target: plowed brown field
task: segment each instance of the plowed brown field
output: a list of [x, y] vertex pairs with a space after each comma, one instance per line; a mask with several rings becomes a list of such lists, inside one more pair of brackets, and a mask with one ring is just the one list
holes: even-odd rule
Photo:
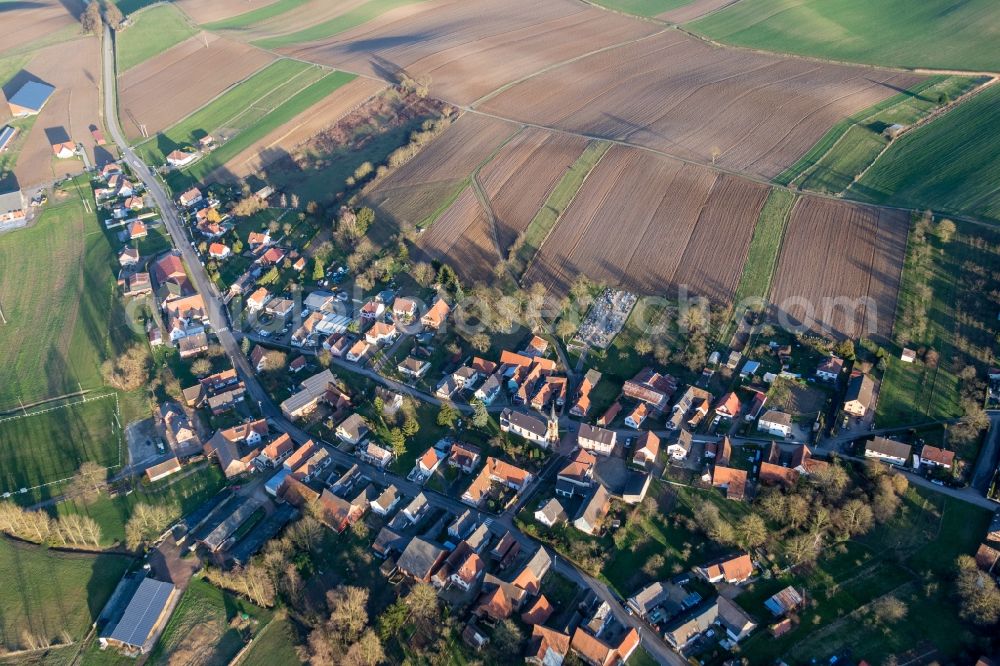
[[[52, 143], [70, 140], [82, 144], [90, 157], [101, 163], [107, 162], [108, 153], [102, 149], [95, 157], [95, 144], [90, 133], [91, 125], [100, 126], [98, 83], [101, 77], [100, 56], [100, 41], [92, 37], [82, 37], [76, 40], [56, 44], [37, 51], [24, 69], [30, 76], [55, 86], [55, 90], [37, 117], [21, 149], [14, 171], [22, 188], [36, 186], [84, 169], [81, 159], [54, 159]], [[18, 85], [27, 78], [19, 74], [12, 83]]]
[[876, 69], [820, 63], [713, 46], [678, 31], [670, 31], [561, 65], [509, 88], [482, 104], [480, 109], [505, 117], [605, 138], [623, 140], [685, 158], [736, 169], [767, 178], [777, 175], [817, 142], [834, 123], [922, 80], [920, 76]]
[[384, 83], [359, 77], [339, 88], [333, 94], [314, 105], [237, 155], [222, 167], [227, 173], [241, 178], [258, 171], [274, 161], [292, 153], [294, 148], [334, 124], [361, 104], [386, 87]]
[[80, 33], [78, 17], [83, 12], [83, 3], [78, 0], [39, 0], [28, 2], [12, 2], [7, 6], [0, 5], [4, 9], [0, 14], [3, 30], [3, 37], [0, 41], [0, 54], [31, 46], [62, 31], [66, 31], [67, 35], [71, 35], [70, 26], [76, 26]]
[[690, 292], [722, 303], [730, 301], [743, 267], [753, 229], [769, 190], [768, 186], [629, 148], [613, 147], [597, 165], [539, 251], [526, 276], [526, 282], [541, 281], [557, 291], [564, 291], [580, 273], [600, 282], [629, 287], [642, 293], [665, 294], [683, 283]]
[[588, 141], [580, 137], [528, 128], [524, 130], [500, 150], [494, 158], [479, 173], [480, 182], [490, 201], [497, 222], [498, 240], [505, 255], [509, 248], [525, 230], [564, 174], [586, 147]]
[[515, 125], [476, 114], [465, 114], [443, 133], [423, 149], [416, 157], [389, 176], [367, 196], [368, 203], [378, 208], [380, 221], [387, 227], [380, 230], [390, 234], [403, 223], [420, 224], [453, 196], [460, 185], [506, 139], [517, 130]]
[[450, 102], [466, 104], [502, 86], [558, 62], [661, 30], [660, 26], [603, 11], [574, 0], [433, 0], [389, 12], [367, 23], [323, 41], [283, 50], [293, 56], [351, 71], [389, 78], [404, 69], [412, 77], [431, 76], [433, 93]]
[[[179, 44], [129, 70], [120, 77], [119, 85], [121, 117], [125, 133], [134, 139], [140, 136], [139, 123], [143, 123], [149, 136], [169, 127], [205, 104], [231, 86], [244, 79], [275, 59], [273, 55], [251, 46], [204, 32]], [[167, 97], [171, 102], [163, 103]]]
[[814, 197], [803, 197], [796, 204], [785, 235], [771, 293], [772, 313], [794, 325], [804, 324], [807, 328], [828, 330], [836, 336], [857, 338], [863, 335], [889, 336], [892, 328], [900, 276], [905, 254], [909, 216], [907, 212], [885, 210]]
[[212, 0], [208, 3], [204, 0], [174, 0], [174, 4], [192, 19], [195, 23], [202, 24], [218, 21], [259, 9], [274, 3], [277, 0]]
[[417, 246], [424, 255], [425, 260], [438, 259], [451, 265], [464, 281], [488, 280], [499, 260], [492, 237], [486, 212], [481, 207], [471, 186], [465, 188], [455, 201], [419, 239]]

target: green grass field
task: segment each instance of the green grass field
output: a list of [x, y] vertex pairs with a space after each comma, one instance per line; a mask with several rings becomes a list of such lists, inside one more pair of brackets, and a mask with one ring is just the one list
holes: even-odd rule
[[1000, 88], [994, 84], [930, 123], [900, 137], [875, 163], [862, 179], [847, 190], [847, 196], [867, 201], [920, 209], [927, 208], [943, 213], [968, 215], [993, 222], [1000, 222], [1000, 144]]
[[0, 644], [8, 648], [26, 647], [28, 636], [41, 641], [63, 642], [82, 639], [129, 565], [131, 558], [107, 554], [93, 555], [64, 553], [0, 538], [0, 575], [6, 583], [0, 587]]
[[307, 0], [278, 0], [259, 8], [226, 19], [203, 25], [207, 30], [229, 30], [245, 28], [290, 11], [309, 1]]
[[242, 661], [240, 662], [242, 666], [271, 666], [301, 663], [296, 651], [295, 646], [298, 640], [291, 622], [286, 618], [282, 617], [271, 622], [257, 639]]
[[780, 189], [772, 189], [761, 211], [758, 222], [754, 230], [743, 271], [733, 302], [739, 304], [746, 299], [767, 299], [782, 240], [796, 197], [791, 191]]
[[583, 152], [563, 176], [525, 231], [523, 241], [512, 259], [512, 270], [519, 275], [523, 275], [534, 256], [564, 211], [569, 205], [587, 176], [611, 146], [610, 142], [590, 142]]
[[130, 16], [132, 24], [116, 35], [117, 59], [118, 71], [123, 72], [158, 54], [196, 34], [196, 29], [191, 26], [183, 15], [172, 4], [161, 4]]
[[692, 0], [595, 0], [595, 4], [614, 10], [645, 17], [654, 17], [659, 14], [691, 4]]
[[256, 635], [271, 618], [271, 613], [219, 589], [197, 577], [192, 579], [149, 659], [150, 664], [184, 663], [196, 655], [198, 663], [208, 665], [227, 665], [245, 644], [239, 631], [229, 623], [242, 612], [258, 622], [251, 631]]
[[170, 504], [177, 507], [175, 519], [195, 509], [223, 488], [225, 480], [218, 466], [213, 464], [204, 464], [188, 475], [189, 469], [151, 484], [142, 478], [133, 492], [113, 498], [104, 493], [88, 503], [72, 500], [59, 503], [53, 509], [54, 515], [59, 516], [75, 513], [85, 515], [95, 520], [102, 527], [102, 543], [109, 547], [117, 543], [123, 543], [125, 538], [125, 524], [131, 516], [134, 507], [141, 503], [152, 505]]
[[4, 417], [0, 422], [0, 492], [16, 491], [23, 487], [31, 487], [71, 477], [83, 461], [94, 461], [106, 467], [119, 465], [120, 438], [117, 431], [112, 429], [116, 403], [115, 395], [83, 403], [78, 402], [33, 415]]
[[892, 427], [920, 422], [951, 418], [961, 415], [962, 411], [959, 401], [959, 379], [943, 362], [936, 368], [930, 368], [920, 361], [905, 363], [895, 357], [889, 360], [888, 367], [883, 378], [875, 420], [879, 428]]
[[889, 144], [889, 139], [883, 134], [884, 129], [894, 124], [911, 125], [985, 81], [984, 78], [952, 76], [932, 77], [903, 93], [898, 94], [838, 123], [805, 155], [774, 180], [781, 184], [793, 184], [802, 189], [838, 194], [842, 192], [869, 166], [874, 162]]
[[[49, 205], [33, 226], [4, 236], [0, 246], [0, 306], [8, 323], [0, 325], [0, 410], [6, 410], [35, 401], [102, 385], [99, 366], [111, 349], [132, 336], [131, 331], [116, 329], [108, 336], [116, 302], [114, 280], [115, 261], [108, 239], [99, 228], [95, 216], [86, 212], [78, 198]], [[88, 185], [68, 189], [69, 196], [76, 198], [78, 191], [93, 202]]]
[[688, 24], [688, 28], [724, 43], [823, 58], [889, 66], [995, 71], [1000, 68], [1000, 51], [995, 47], [997, 36], [995, 27], [1000, 21], [1000, 6], [992, 0], [969, 0], [959, 3], [948, 0], [926, 0], [916, 3], [909, 0], [884, 0], [878, 3], [867, 0], [743, 0], [721, 11]]
[[296, 44], [320, 40], [331, 37], [367, 22], [393, 9], [414, 4], [422, 0], [369, 0], [363, 4], [350, 10], [335, 18], [296, 32], [265, 39], [254, 42], [256, 46], [267, 49], [275, 49]]

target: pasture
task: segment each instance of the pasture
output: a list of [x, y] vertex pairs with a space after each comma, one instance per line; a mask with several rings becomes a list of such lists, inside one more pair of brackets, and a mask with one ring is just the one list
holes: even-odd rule
[[271, 613], [219, 589], [199, 577], [195, 577], [191, 581], [166, 626], [160, 639], [150, 655], [148, 664], [186, 663], [197, 657], [197, 662], [204, 664], [227, 664], [239, 651], [245, 643], [241, 631], [233, 625], [240, 613], [246, 613], [251, 619], [260, 623], [247, 630], [253, 634], [258, 633], [271, 618]]
[[118, 71], [123, 72], [147, 60], [196, 34], [196, 30], [172, 4], [161, 4], [135, 13], [130, 16], [131, 25], [116, 34], [116, 50]]
[[[142, 137], [141, 127], [150, 135], [161, 132], [273, 61], [273, 55], [244, 43], [201, 32], [121, 74], [118, 82], [120, 115], [125, 133], [131, 140]], [[162, 93], [165, 89], [173, 91], [170, 104], [163, 104]]]
[[933, 113], [939, 113], [946, 105], [984, 82], [983, 78], [952, 76], [939, 76], [927, 80], [835, 125], [809, 152], [776, 178], [775, 182], [794, 185], [802, 189], [838, 194], [847, 189], [862, 172], [875, 161], [891, 143], [884, 130], [894, 124], [908, 126], [925, 119]]
[[796, 203], [786, 232], [770, 294], [771, 312], [784, 325], [826, 330], [836, 337], [888, 337], [892, 330], [901, 271], [904, 262], [909, 218], [906, 212], [877, 209], [813, 197], [802, 197]]
[[310, 0], [265, 0], [254, 9], [247, 11], [247, 3], [243, 0], [231, 0], [227, 2], [214, 2], [209, 5], [198, 0], [180, 0], [177, 5], [208, 30], [227, 30], [240, 29], [261, 22], [292, 10], [304, 4]]
[[[109, 326], [114, 298], [114, 259], [107, 239], [99, 229], [94, 215], [86, 212], [77, 198], [48, 205], [33, 226], [4, 236], [0, 246], [0, 306], [8, 323], [0, 325], [0, 411], [78, 390], [98, 388], [103, 384], [99, 367], [109, 351]], [[89, 187], [69, 189], [65, 197], [87, 196], [93, 206]]]
[[70, 478], [84, 461], [93, 461], [105, 467], [115, 467], [124, 463], [124, 438], [115, 420], [118, 415], [116, 394], [110, 393], [84, 402], [79, 400], [55, 407], [43, 406], [24, 415], [19, 414], [0, 417], [0, 492], [15, 492], [22, 488], [29, 488]]
[[387, 12], [419, 2], [422, 0], [366, 0], [368, 1], [352, 8], [338, 16], [325, 21], [317, 22], [307, 28], [293, 32], [256, 41], [255, 44], [265, 49], [277, 49], [283, 47], [330, 38], [368, 22]]
[[132, 560], [121, 555], [65, 553], [0, 537], [0, 575], [6, 583], [0, 587], [0, 645], [8, 649], [25, 649], [33, 641], [41, 643], [83, 639]]
[[863, 0], [744, 0], [708, 17], [689, 24], [688, 28], [713, 39], [728, 44], [837, 60], [889, 66], [992, 71], [1000, 70], [1000, 52], [995, 47], [997, 37], [995, 27], [1000, 21], [1000, 6], [991, 0], [968, 0], [957, 4], [949, 0], [926, 0], [916, 3], [906, 0], [884, 0], [876, 3]]
[[796, 195], [787, 190], [774, 188], [769, 194], [754, 230], [743, 271], [734, 299], [737, 304], [746, 299], [767, 299], [771, 282], [789, 217], [796, 200]]
[[394, 78], [404, 71], [415, 80], [425, 76], [430, 78], [432, 95], [456, 104], [469, 104], [507, 84], [536, 72], [545, 66], [658, 31], [661, 26], [612, 13], [571, 0], [550, 0], [540, 3], [529, 0], [466, 0], [451, 3], [419, 2], [384, 14], [378, 18], [324, 39], [282, 49], [288, 55], [346, 70], [383, 78]]
[[280, 617], [269, 623], [255, 641], [253, 645], [241, 662], [241, 666], [275, 666], [279, 664], [298, 664], [300, 660], [296, 651], [296, 646], [300, 641], [292, 621], [285, 617]]
[[914, 74], [833, 64], [822, 64], [756, 52], [734, 52], [706, 43], [679, 30], [669, 31], [589, 55], [549, 69], [509, 87], [475, 107], [508, 118], [602, 138], [620, 140], [682, 158], [734, 169], [769, 179], [779, 174], [813, 146], [835, 123], [918, 83], [923, 77]]
[[609, 9], [645, 17], [654, 17], [685, 6], [691, 4], [695, 0], [599, 0], [595, 3]]
[[996, 185], [1000, 172], [1000, 132], [995, 131], [1000, 124], [1000, 85], [993, 84], [930, 123], [905, 134], [884, 152], [867, 173], [847, 190], [846, 196], [860, 200], [919, 209], [927, 208], [941, 213], [971, 216], [992, 222], [1000, 222], [1000, 189]]

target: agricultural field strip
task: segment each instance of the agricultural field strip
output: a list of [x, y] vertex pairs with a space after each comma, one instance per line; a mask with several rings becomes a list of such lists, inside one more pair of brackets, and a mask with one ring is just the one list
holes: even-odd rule
[[207, 30], [229, 30], [243, 28], [288, 12], [304, 4], [310, 0], [277, 0], [272, 3], [256, 9], [233, 16], [229, 18], [203, 24], [202, 27]]
[[[253, 84], [252, 80], [255, 76], [264, 75], [268, 68], [289, 60], [280, 60], [268, 65], [238, 84], [226, 90], [163, 132], [164, 136], [186, 130], [188, 134], [199, 129], [214, 131], [229, 127], [236, 121], [253, 112], [263, 112], [261, 116], [239, 128], [244, 129], [272, 111], [285, 101], [326, 77], [334, 72], [319, 65], [306, 65], [299, 71], [283, 81], [277, 87], [269, 89], [247, 104], [233, 105], [234, 115], [222, 118], [213, 118], [211, 123], [215, 126], [210, 128], [192, 126], [202, 119], [196, 117], [199, 113], [208, 112], [210, 106], [223, 104], [227, 95], [235, 95], [240, 85]], [[323, 75], [313, 79], [307, 79], [307, 83], [290, 93], [283, 99], [278, 99], [286, 92], [286, 87], [290, 86], [301, 76], [308, 74], [323, 73]], [[137, 150], [144, 153], [152, 153], [149, 147], [158, 141], [155, 136], [135, 146]], [[278, 103], [271, 106], [260, 106], [263, 100], [273, 99]], [[186, 141], [182, 138], [178, 143]], [[186, 126], [191, 126], [189, 131]]]

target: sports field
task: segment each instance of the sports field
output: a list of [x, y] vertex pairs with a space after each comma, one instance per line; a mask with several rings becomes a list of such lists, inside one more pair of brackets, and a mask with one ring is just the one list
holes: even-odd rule
[[0, 418], [0, 492], [12, 492], [71, 477], [83, 461], [92, 461], [106, 467], [119, 465], [120, 438], [115, 421], [116, 397], [112, 392], [109, 397], [82, 402], [78, 401], [62, 407], [45, 407], [25, 415], [13, 415]]
[[0, 411], [78, 390], [101, 387], [102, 383], [99, 368], [109, 346], [109, 321], [114, 300], [114, 260], [108, 240], [99, 229], [95, 216], [86, 212], [78, 196], [81, 192], [93, 205], [89, 187], [70, 188], [63, 202], [57, 200], [44, 211], [34, 226], [5, 235], [0, 245], [0, 303], [6, 323], [0, 322]]
[[800, 188], [829, 193], [841, 193], [869, 166], [877, 159], [891, 142], [883, 130], [895, 124], [909, 126], [941, 110], [949, 103], [984, 82], [984, 77], [940, 76], [930, 78], [914, 87], [838, 123], [805, 155], [774, 180], [781, 184], [793, 184]]
[[0, 588], [0, 645], [10, 649], [26, 648], [29, 637], [38, 641], [62, 642], [82, 639], [101, 610], [130, 563], [130, 558], [107, 554], [95, 555], [62, 553], [42, 547], [0, 538], [0, 575], [5, 583]]
[[1000, 222], [1000, 134], [1000, 85], [994, 84], [935, 120], [900, 137], [875, 163], [862, 179], [847, 190], [847, 196], [862, 200], [918, 209], [929, 208], [943, 213], [967, 215], [994, 222]]
[[335, 18], [314, 25], [308, 28], [287, 34], [256, 41], [254, 44], [263, 48], [272, 49], [325, 39], [365, 23], [393, 9], [414, 4], [422, 0], [369, 0], [363, 4]]
[[1000, 70], [1000, 51], [996, 47], [997, 38], [996, 27], [1000, 21], [1000, 5], [993, 0], [967, 0], [957, 3], [952, 0], [882, 0], [876, 3], [869, 0], [743, 0], [719, 12], [688, 24], [687, 28], [723, 43], [830, 59], [891, 66], [991, 71]]
[[190, 25], [184, 16], [171, 4], [161, 4], [130, 15], [131, 25], [116, 34], [116, 46], [118, 71], [123, 72], [196, 34], [196, 29]]

